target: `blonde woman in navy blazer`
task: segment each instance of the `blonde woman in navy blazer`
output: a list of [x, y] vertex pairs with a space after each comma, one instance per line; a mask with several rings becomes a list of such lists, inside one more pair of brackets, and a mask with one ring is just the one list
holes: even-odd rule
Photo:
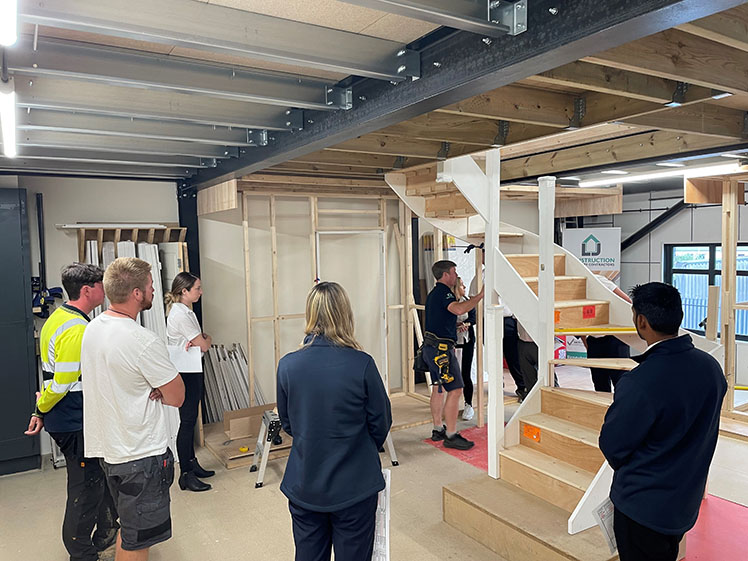
[[360, 561], [372, 558], [378, 492], [385, 487], [378, 451], [385, 441], [392, 422], [389, 398], [373, 358], [363, 351], [354, 336], [353, 315], [348, 297], [343, 288], [334, 282], [321, 282], [310, 291], [306, 304], [306, 324], [304, 346], [280, 359], [277, 376], [277, 396], [278, 410], [284, 430], [294, 438], [281, 489], [289, 500], [296, 550], [296, 561], [328, 561], [333, 547], [336, 561]]

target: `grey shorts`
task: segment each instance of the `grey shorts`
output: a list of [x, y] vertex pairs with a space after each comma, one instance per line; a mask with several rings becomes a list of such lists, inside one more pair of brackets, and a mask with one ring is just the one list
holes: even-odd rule
[[[457, 360], [454, 349], [446, 351], [440, 351], [434, 347], [424, 345], [422, 351], [423, 358], [428, 365], [430, 376], [432, 381], [432, 385], [438, 385], [440, 394], [443, 388], [448, 392], [464, 388], [464, 382], [461, 375], [460, 366]], [[434, 360], [437, 356], [445, 352], [449, 353], [449, 371], [446, 379], [442, 378], [439, 385], [439, 369]]]
[[102, 460], [101, 464], [107, 479], [108, 485], [120, 518], [122, 549], [130, 551], [145, 549], [170, 538], [172, 534], [170, 511], [170, 498], [169, 489], [174, 479], [174, 456], [168, 448], [165, 454], [148, 457], [121, 464], [108, 464]]

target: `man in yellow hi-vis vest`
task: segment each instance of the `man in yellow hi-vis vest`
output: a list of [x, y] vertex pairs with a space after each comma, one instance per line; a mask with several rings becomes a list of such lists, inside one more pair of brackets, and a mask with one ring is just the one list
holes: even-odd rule
[[94, 265], [75, 263], [62, 270], [62, 283], [70, 300], [56, 309], [46, 321], [41, 331], [40, 351], [44, 381], [43, 393], [39, 393], [35, 411], [32, 415], [26, 435], [36, 435], [44, 427], [59, 446], [66, 459], [67, 479], [67, 501], [62, 531], [63, 541], [72, 561], [97, 561], [99, 552], [115, 543], [118, 527], [117, 514], [98, 459], [84, 457], [83, 424], [83, 399], [80, 360], [83, 333], [89, 321], [88, 313], [104, 302], [103, 271]]

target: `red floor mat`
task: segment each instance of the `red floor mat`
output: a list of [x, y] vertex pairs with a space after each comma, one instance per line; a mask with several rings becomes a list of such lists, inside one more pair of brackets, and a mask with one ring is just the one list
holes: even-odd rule
[[[688, 534], [686, 561], [736, 561], [746, 558], [746, 533], [748, 529], [748, 508], [712, 495], [702, 502], [699, 518], [695, 526]], [[443, 442], [434, 442], [429, 439], [423, 441], [453, 456], [482, 470], [487, 471], [487, 427], [480, 428], [475, 427], [460, 432], [466, 438], [475, 442], [475, 446], [469, 450], [463, 451], [444, 448]]]

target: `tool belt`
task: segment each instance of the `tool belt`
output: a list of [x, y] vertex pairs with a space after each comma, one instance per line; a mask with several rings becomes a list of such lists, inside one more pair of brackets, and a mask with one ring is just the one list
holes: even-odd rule
[[441, 351], [446, 351], [454, 349], [456, 344], [454, 340], [446, 338], [440, 338], [429, 332], [426, 332], [423, 340], [423, 344], [437, 349]]
[[429, 364], [424, 358], [422, 352], [423, 347], [426, 346], [436, 349], [437, 352], [433, 359], [433, 361], [438, 370], [438, 375], [436, 381], [431, 384], [441, 386], [442, 384], [454, 381], [454, 376], [451, 375], [449, 370], [450, 360], [450, 351], [455, 348], [455, 341], [449, 339], [436, 337], [433, 333], [426, 332], [424, 336], [423, 344], [418, 351], [414, 365], [414, 368], [418, 369], [423, 368], [424, 371], [429, 370]]

